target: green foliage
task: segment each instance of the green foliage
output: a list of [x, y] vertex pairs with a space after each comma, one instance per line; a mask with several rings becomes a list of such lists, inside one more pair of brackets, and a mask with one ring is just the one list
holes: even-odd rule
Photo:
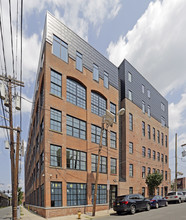
[[18, 187], [18, 205], [21, 205], [22, 204], [23, 196], [23, 192], [21, 190], [23, 189], [20, 187]]
[[156, 189], [162, 182], [163, 178], [162, 174], [161, 174], [157, 172], [151, 174], [149, 174], [146, 179], [146, 184], [148, 185], [149, 191], [149, 196], [153, 196], [155, 191], [155, 187]]

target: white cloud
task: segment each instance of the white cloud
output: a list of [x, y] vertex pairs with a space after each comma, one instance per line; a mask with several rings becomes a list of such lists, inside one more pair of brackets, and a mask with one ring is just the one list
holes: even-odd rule
[[169, 123], [171, 131], [175, 131], [179, 128], [186, 127], [186, 119], [184, 113], [185, 113], [186, 105], [186, 93], [185, 93], [181, 95], [181, 99], [177, 104], [173, 103], [170, 103], [169, 106]]
[[110, 60], [118, 66], [125, 57], [128, 60], [164, 95], [176, 88], [182, 86], [186, 83], [186, 76], [185, 72], [186, 68], [185, 62], [186, 52], [186, 46], [185, 42], [186, 36], [186, 18], [185, 14], [186, 8], [186, 1], [182, 0], [158, 0], [154, 2], [151, 2], [145, 12], [137, 22], [133, 29], [124, 36], [120, 36], [117, 42], [111, 42], [107, 50]]
[[26, 1], [24, 8], [25, 15], [29, 15], [34, 12], [38, 11], [39, 12], [45, 9], [50, 8], [51, 12], [69, 27], [84, 39], [88, 41], [88, 33], [89, 25], [92, 24], [98, 34], [101, 27], [105, 20], [112, 19], [117, 16], [121, 6], [120, 0], [93, 0], [95, 1], [89, 0], [78, 0], [74, 1], [68, 0], [42, 0], [40, 1]]

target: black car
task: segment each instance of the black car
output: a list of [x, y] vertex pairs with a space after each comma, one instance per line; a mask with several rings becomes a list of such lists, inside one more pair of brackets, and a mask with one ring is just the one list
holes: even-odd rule
[[146, 199], [145, 197], [140, 194], [131, 194], [129, 195], [124, 195], [116, 197], [115, 201], [113, 203], [113, 209], [118, 213], [116, 214], [121, 214], [123, 212], [129, 212], [134, 215], [137, 210], [145, 210], [149, 211], [151, 206], [150, 204], [150, 200]]
[[157, 195], [155, 196], [150, 200], [151, 204], [151, 207], [158, 208], [161, 206], [168, 206], [168, 202], [167, 199], [162, 197], [162, 196]]

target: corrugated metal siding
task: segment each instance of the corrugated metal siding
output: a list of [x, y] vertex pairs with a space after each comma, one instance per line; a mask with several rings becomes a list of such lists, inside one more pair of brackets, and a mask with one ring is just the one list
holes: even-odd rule
[[47, 29], [46, 38], [47, 42], [51, 43], [52, 45], [53, 39], [53, 34], [54, 34], [68, 44], [68, 51], [69, 55], [72, 59], [76, 60], [76, 51], [80, 52], [83, 56], [83, 66], [90, 70], [91, 71], [93, 71], [93, 63], [95, 63], [99, 68], [99, 72], [100, 78], [104, 79], [103, 78], [104, 71], [106, 71], [109, 75], [109, 84], [116, 88], [117, 89], [119, 89], [118, 84], [118, 68], [106, 58], [91, 46], [85, 41], [76, 34], [57, 19], [52, 15], [48, 12], [47, 13], [46, 21], [47, 23]]
[[[119, 74], [121, 81], [123, 81], [125, 85], [125, 90], [120, 90], [122, 91], [121, 98], [128, 98], [128, 90], [132, 90], [133, 99], [133, 103], [137, 105], [140, 108], [142, 108], [142, 101], [146, 102], [145, 103], [145, 109], [147, 113], [147, 107], [149, 104], [151, 111], [151, 116], [153, 117], [160, 122], [161, 122], [162, 115], [165, 119], [166, 127], [168, 127], [168, 103], [166, 99], [145, 79], [127, 60], [124, 60], [119, 69]], [[128, 73], [129, 71], [132, 75], [132, 82], [128, 82]], [[161, 111], [161, 101], [165, 106], [165, 111]], [[145, 87], [145, 92], [143, 95], [142, 90], [142, 83]], [[150, 98], [148, 98], [147, 94], [147, 90], [150, 90]]]

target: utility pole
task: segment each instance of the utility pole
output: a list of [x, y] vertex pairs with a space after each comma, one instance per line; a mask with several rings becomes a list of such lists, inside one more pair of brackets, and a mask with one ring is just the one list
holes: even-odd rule
[[[18, 202], [17, 203], [18, 196], [17, 198], [18, 180], [18, 171], [19, 157], [20, 137], [20, 132], [21, 132], [19, 127], [17, 128], [13, 128], [13, 123], [12, 104], [13, 97], [12, 94], [12, 84], [15, 86], [19, 86], [23, 87], [24, 85], [24, 83], [13, 78], [10, 77], [12, 76], [7, 77], [0, 75], [0, 80], [2, 80], [5, 82], [7, 82], [8, 92], [8, 103], [6, 103], [6, 107], [8, 104], [9, 114], [9, 127], [4, 126], [0, 126], [2, 128], [9, 129], [10, 131], [10, 151], [11, 167], [11, 171], [12, 191], [12, 218], [13, 220], [17, 220], [17, 208]], [[15, 154], [14, 143], [15, 145], [14, 139], [14, 131], [17, 131], [16, 153], [16, 157], [15, 158]]]
[[175, 135], [175, 191], [177, 191], [177, 132]]

